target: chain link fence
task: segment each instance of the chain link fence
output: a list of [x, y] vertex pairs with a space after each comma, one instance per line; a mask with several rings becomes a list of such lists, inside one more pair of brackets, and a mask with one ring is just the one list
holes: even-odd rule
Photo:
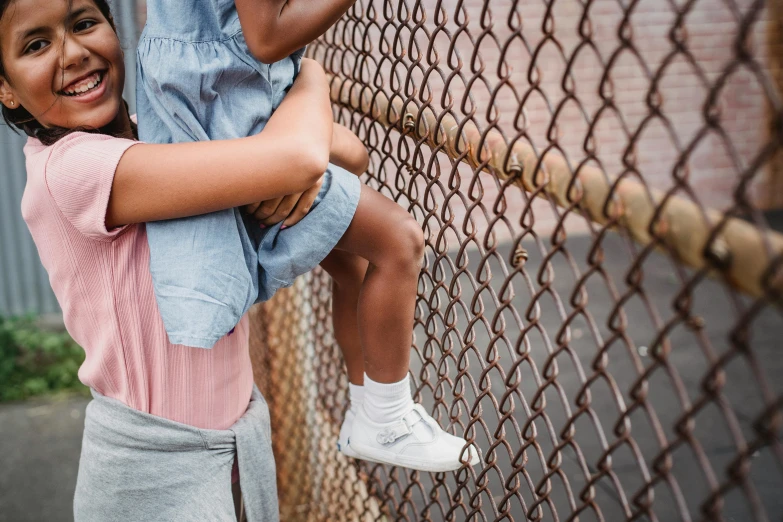
[[330, 74], [336, 120], [353, 128], [370, 150], [371, 165], [365, 182], [409, 210], [424, 229], [427, 249], [419, 282], [411, 372], [416, 396], [443, 426], [480, 447], [482, 464], [453, 473], [428, 474], [347, 460], [334, 447], [346, 403], [347, 378], [331, 329], [329, 280], [317, 272], [253, 312], [252, 355], [259, 382], [272, 408], [283, 520], [772, 521], [783, 516], [781, 303], [783, 240], [761, 208], [781, 206], [783, 195], [783, 72], [783, 8], [778, 1], [738, 0], [360, 0], [309, 52]]

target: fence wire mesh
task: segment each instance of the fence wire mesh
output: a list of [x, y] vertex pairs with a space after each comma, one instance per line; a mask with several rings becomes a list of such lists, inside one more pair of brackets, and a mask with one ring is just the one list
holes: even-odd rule
[[780, 204], [783, 197], [783, 8], [778, 1], [745, 0], [358, 0], [349, 13], [307, 51], [330, 72], [335, 119], [356, 131], [370, 150], [371, 165], [364, 181], [409, 210], [425, 231], [426, 251], [419, 282], [411, 372], [415, 395], [445, 428], [474, 442], [481, 450], [481, 465], [453, 473], [428, 474], [351, 461], [334, 449], [346, 402], [347, 379], [331, 329], [329, 280], [318, 271], [254, 312], [251, 352], [257, 376], [272, 411], [283, 520], [770, 521], [783, 517], [781, 304], [783, 241], [759, 209]]

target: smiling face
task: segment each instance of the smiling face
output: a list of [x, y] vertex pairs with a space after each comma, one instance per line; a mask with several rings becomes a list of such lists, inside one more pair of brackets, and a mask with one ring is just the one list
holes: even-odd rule
[[0, 53], [4, 74], [0, 78], [0, 102], [10, 109], [15, 109], [22, 105], [43, 127], [60, 127], [69, 129], [80, 127], [102, 128], [110, 124], [124, 126], [127, 116], [122, 99], [125, 72], [122, 52], [118, 38], [111, 25], [92, 0], [10, 0], [0, 20]]

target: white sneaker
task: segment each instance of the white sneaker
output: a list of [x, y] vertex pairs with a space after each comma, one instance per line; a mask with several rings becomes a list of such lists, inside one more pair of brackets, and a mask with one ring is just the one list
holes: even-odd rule
[[478, 464], [480, 459], [477, 449], [472, 445], [463, 451], [467, 443], [464, 439], [445, 432], [420, 404], [415, 404], [412, 409], [395, 422], [387, 424], [379, 424], [370, 420], [362, 407], [354, 418], [350, 439], [351, 451], [357, 454], [357, 458], [427, 472], [443, 472], [456, 470], [463, 466], [460, 456], [471, 466]]
[[337, 449], [342, 453], [348, 457], [357, 458], [357, 455], [350, 446], [350, 437], [354, 421], [355, 415], [352, 409], [350, 408], [346, 411], [344, 421], [341, 427], [337, 443]]

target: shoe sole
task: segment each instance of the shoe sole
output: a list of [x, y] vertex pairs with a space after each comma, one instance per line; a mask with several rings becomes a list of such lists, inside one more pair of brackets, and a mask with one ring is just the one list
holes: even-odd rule
[[338, 451], [347, 457], [354, 458], [358, 458], [358, 455], [347, 445], [343, 446], [342, 444], [338, 442], [337, 447]]
[[[425, 465], [419, 460], [411, 458], [398, 456], [388, 452], [379, 452], [363, 445], [354, 443], [352, 446], [358, 455], [355, 458], [392, 466], [396, 466], [426, 472], [444, 472], [455, 471], [463, 467], [463, 462], [454, 462], [434, 463], [430, 466]], [[470, 463], [467, 465], [474, 466], [480, 462], [478, 454], [472, 456]]]
[[367, 458], [361, 456], [354, 451], [348, 443], [344, 446], [338, 441], [337, 446], [338, 451], [347, 457], [355, 459], [362, 460], [373, 463], [381, 463], [381, 462]]

